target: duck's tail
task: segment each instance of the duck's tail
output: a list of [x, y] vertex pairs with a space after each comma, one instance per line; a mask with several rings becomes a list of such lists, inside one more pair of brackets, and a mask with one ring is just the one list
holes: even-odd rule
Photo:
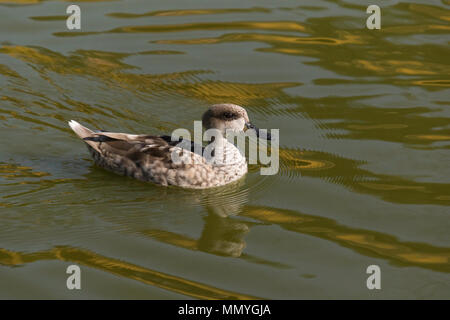
[[72, 130], [82, 139], [90, 146], [94, 148], [96, 151], [100, 151], [98, 149], [98, 143], [93, 141], [90, 141], [89, 138], [91, 138], [95, 136], [95, 132], [86, 127], [83, 126], [79, 123], [71, 119], [68, 123]]
[[73, 120], [70, 120], [68, 123], [72, 130], [82, 139], [93, 136], [94, 132], [91, 130], [83, 126], [79, 123]]

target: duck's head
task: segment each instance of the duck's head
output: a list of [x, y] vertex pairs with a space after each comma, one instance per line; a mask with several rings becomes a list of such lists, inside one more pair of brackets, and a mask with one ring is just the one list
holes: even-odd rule
[[[257, 127], [250, 123], [248, 115], [246, 111], [243, 107], [233, 104], [217, 104], [212, 106], [203, 114], [202, 123], [205, 129], [216, 129], [225, 134], [227, 130], [231, 130], [237, 132], [244, 131], [247, 129], [254, 129], [258, 137], [260, 132]], [[270, 140], [270, 135], [271, 134], [267, 133], [267, 139]]]

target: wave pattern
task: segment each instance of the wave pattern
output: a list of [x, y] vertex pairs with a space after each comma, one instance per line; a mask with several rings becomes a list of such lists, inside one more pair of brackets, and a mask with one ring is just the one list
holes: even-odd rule
[[[16, 275], [15, 267], [26, 266], [32, 271], [52, 270], [61, 262], [75, 263], [121, 279], [130, 288], [143, 285], [156, 292], [201, 299], [373, 298], [360, 290], [362, 283], [354, 276], [376, 261], [391, 278], [393, 290], [380, 292], [382, 298], [448, 298], [449, 249], [450, 241], [448, 235], [450, 119], [448, 94], [450, 68], [448, 63], [449, 3], [400, 2], [382, 7], [382, 30], [365, 29], [365, 5], [324, 0], [256, 6], [245, 0], [237, 7], [212, 2], [195, 8], [178, 0], [172, 5], [146, 1], [135, 2], [88, 0], [80, 2], [83, 12], [82, 30], [65, 30], [65, 13], [60, 11], [61, 1], [26, 0], [18, 1], [0, 0], [0, 7], [4, 15], [0, 46], [0, 238], [0, 268]], [[93, 166], [85, 148], [66, 125], [72, 118], [96, 129], [164, 135], [179, 127], [190, 129], [208, 105], [226, 102], [245, 106], [253, 123], [262, 128], [280, 128], [279, 173], [272, 176], [260, 176], [261, 164], [250, 165], [246, 178], [225, 188], [197, 191], [163, 188], [111, 174]], [[0, 276], [1, 280], [15, 287], [14, 278]], [[39, 291], [52, 290], [51, 285], [39, 285]], [[22, 292], [31, 292], [26, 284], [20, 284]]]

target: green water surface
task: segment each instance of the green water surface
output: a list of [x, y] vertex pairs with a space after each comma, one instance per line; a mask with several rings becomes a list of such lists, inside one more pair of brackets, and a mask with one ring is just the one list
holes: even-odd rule
[[[450, 4], [448, 0], [394, 1], [307, 0], [147, 1], [10, 1], [0, 0], [0, 298], [246, 299], [253, 298], [278, 299], [450, 299]], [[115, 175], [94, 166], [82, 142], [66, 124], [71, 118], [93, 128], [132, 133], [168, 134], [177, 128], [191, 128], [209, 105], [224, 102], [245, 106], [252, 121], [262, 128], [280, 128], [280, 171], [274, 176], [262, 176], [256, 164], [240, 183], [213, 190], [194, 191], [156, 186]], [[66, 29], [66, 7], [73, 2], [81, 7], [81, 30]], [[372, 3], [381, 6], [381, 30], [366, 29], [366, 7]], [[81, 267], [82, 290], [68, 290], [66, 268], [73, 263]], [[378, 265], [381, 270], [381, 290], [367, 290], [367, 266]]]

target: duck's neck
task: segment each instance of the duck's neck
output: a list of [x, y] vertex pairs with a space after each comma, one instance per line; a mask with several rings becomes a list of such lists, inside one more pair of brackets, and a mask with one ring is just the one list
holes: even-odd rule
[[212, 164], [216, 166], [224, 166], [240, 164], [246, 161], [245, 158], [234, 144], [230, 142], [222, 135], [212, 137], [211, 142], [206, 148], [210, 148], [212, 157]]

